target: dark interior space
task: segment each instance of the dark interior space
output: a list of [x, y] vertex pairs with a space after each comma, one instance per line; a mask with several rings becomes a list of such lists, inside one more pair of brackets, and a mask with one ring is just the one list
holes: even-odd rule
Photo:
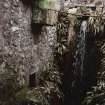
[[36, 73], [34, 73], [30, 75], [29, 78], [29, 87], [36, 87]]
[[[87, 31], [86, 42], [85, 42], [86, 44], [84, 66], [83, 76], [81, 78], [80, 73], [82, 71], [77, 72], [77, 75], [75, 76], [73, 76], [73, 53], [71, 53], [69, 52], [62, 56], [62, 59], [59, 64], [60, 70], [64, 75], [62, 77], [62, 82], [63, 82], [62, 86], [62, 90], [64, 94], [64, 101], [63, 105], [81, 105], [84, 98], [86, 94], [90, 89], [91, 91], [91, 88], [97, 84], [97, 75], [99, 68], [100, 62], [102, 58], [102, 55], [96, 43], [96, 42], [101, 40], [102, 39], [104, 35], [102, 33], [98, 34], [95, 37], [92, 33], [88, 32]], [[74, 79], [75, 79], [75, 84], [74, 82], [75, 86], [73, 88], [72, 85]], [[78, 71], [79, 69], [81, 67], [78, 67]]]

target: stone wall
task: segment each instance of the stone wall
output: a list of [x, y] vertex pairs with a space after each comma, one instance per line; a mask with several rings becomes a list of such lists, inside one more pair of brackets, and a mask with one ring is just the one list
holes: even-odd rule
[[[53, 59], [53, 51], [56, 41], [56, 27], [54, 26], [42, 26], [42, 27], [40, 31], [42, 32], [39, 34], [32, 33], [31, 16], [32, 16], [31, 5], [25, 5], [28, 3], [24, 3], [19, 0], [0, 0], [0, 73], [10, 72], [12, 74], [18, 74], [18, 78], [17, 79], [19, 84], [22, 85], [23, 85], [29, 81], [29, 75], [33, 73], [37, 72], [44, 69], [44, 67], [49, 61], [49, 60]], [[37, 30], [37, 28], [33, 26], [33, 30]]]

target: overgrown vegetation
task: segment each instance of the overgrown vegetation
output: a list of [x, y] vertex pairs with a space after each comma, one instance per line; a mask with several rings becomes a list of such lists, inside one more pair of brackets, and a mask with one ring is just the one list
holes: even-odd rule
[[[97, 12], [93, 14], [89, 14], [89, 12], [86, 8], [84, 9], [85, 8], [81, 8], [76, 12], [79, 12], [79, 14], [86, 15], [90, 15], [90, 18], [89, 16], [77, 16], [75, 20], [75, 27], [74, 27], [77, 32], [80, 30], [80, 27], [82, 19], [87, 19], [88, 24], [88, 28], [87, 32], [89, 37], [93, 38], [92, 40], [96, 45], [101, 54], [102, 55], [96, 56], [101, 58], [97, 58], [98, 62], [97, 64], [100, 65], [99, 71], [95, 71], [97, 72], [97, 85], [93, 86], [90, 90], [86, 92], [86, 96], [82, 102], [82, 105], [104, 105], [105, 103], [105, 79], [104, 81], [105, 73], [104, 71], [105, 67], [105, 58], [104, 60], [105, 52], [105, 41], [104, 37], [105, 29], [105, 20], [103, 16], [103, 13], [101, 13], [101, 14], [96, 11]], [[68, 21], [67, 14], [65, 14], [67, 13], [63, 14], [62, 18], [60, 18], [61, 20], [59, 25], [58, 36], [58, 53], [60, 56], [58, 57], [62, 58], [62, 55], [66, 53], [65, 52], [67, 48], [67, 34], [69, 33], [66, 33], [69, 26], [68, 25], [70, 21]], [[92, 15], [94, 16], [91, 17], [91, 15]], [[63, 17], [63, 21], [62, 19]]]
[[89, 91], [86, 92], [86, 97], [84, 99], [83, 103], [81, 104], [86, 105], [104, 105], [105, 103], [105, 70], [104, 72], [105, 66], [105, 61], [104, 56], [105, 58], [105, 52], [104, 54], [105, 50], [104, 46], [105, 44], [105, 39], [101, 39], [97, 41], [96, 40], [96, 44], [100, 52], [100, 54], [101, 55], [97, 56], [97, 63], [99, 67], [98, 66], [97, 76], [96, 74], [97, 81], [96, 85], [92, 86], [90, 90], [89, 88]]
[[57, 53], [62, 56], [63, 54], [67, 52], [69, 47], [67, 41], [68, 43], [68, 29], [70, 24], [70, 20], [67, 13], [66, 12], [63, 12], [59, 13], [57, 28], [57, 36], [58, 34], [57, 40], [58, 44], [57, 45]]
[[16, 104], [16, 100], [15, 95], [17, 91], [18, 87], [17, 84], [16, 75], [11, 75], [11, 73], [9, 72], [5, 72], [5, 75], [4, 73], [0, 74], [0, 105], [12, 105]]
[[97, 16], [91, 17], [89, 17], [88, 22], [88, 30], [89, 34], [88, 32], [90, 38], [94, 38], [92, 40], [92, 42], [93, 40], [96, 45], [98, 49], [100, 54], [98, 55], [97, 56], [97, 65], [99, 66], [98, 68], [97, 75], [96, 79], [97, 77], [97, 83], [94, 87], [93, 85], [90, 90], [86, 92], [86, 98], [85, 96], [83, 103], [81, 104], [86, 105], [104, 105], [105, 103], [105, 82], [104, 77], [105, 77], [104, 73], [105, 65], [104, 61], [105, 62], [104, 58], [105, 56], [104, 57], [105, 47], [104, 49], [105, 41], [104, 37], [105, 31], [105, 20], [103, 16], [105, 14], [101, 13], [101, 14], [96, 11]]
[[[60, 104], [60, 100], [63, 99], [63, 94], [61, 91], [59, 87], [62, 83], [61, 82], [61, 75], [62, 75], [59, 71], [59, 69], [57, 65], [54, 61], [48, 61], [48, 62], [43, 69], [39, 75], [39, 86], [30, 88], [31, 87], [24, 86], [20, 88], [17, 85], [17, 75], [11, 75], [9, 72], [4, 75], [5, 74], [0, 75], [0, 98], [0, 104], [3, 105], [12, 105], [16, 104], [16, 102], [20, 104], [31, 105], [29, 104], [37, 105], [35, 104], [42, 105], [54, 105], [55, 102], [57, 105]], [[105, 41], [103, 40], [102, 39], [103, 43], [101, 43], [101, 40], [99, 43], [95, 43], [99, 45], [98, 47], [100, 51], [102, 54], [101, 61], [99, 61], [100, 64], [101, 62], [100, 69], [97, 74], [97, 85], [92, 87], [91, 90], [86, 93], [86, 97], [84, 99], [82, 103], [84, 105], [104, 105], [105, 103], [105, 70], [104, 72], [105, 66]], [[55, 51], [57, 55], [53, 55], [56, 56], [57, 56], [59, 61], [60, 62], [64, 54], [65, 54], [70, 51], [70, 47], [68, 44], [68, 29], [70, 24], [70, 20], [67, 13], [62, 12], [59, 14], [59, 18], [57, 26], [57, 33], [58, 37], [57, 39], [58, 43], [56, 47], [56, 51]], [[93, 35], [92, 39], [94, 36], [97, 40], [97, 34], [99, 37], [103, 36], [103, 35], [105, 31], [105, 20], [103, 19], [102, 14], [100, 16], [94, 17], [89, 17], [88, 20], [88, 33], [92, 33], [90, 35], [94, 34]], [[76, 19], [75, 22], [75, 31], [78, 31], [80, 28], [81, 20], [77, 20], [80, 19], [84, 18], [82, 17], [75, 17], [79, 19]], [[80, 11], [77, 11], [81, 13], [83, 12], [87, 14], [88, 12], [86, 8], [80, 8]]]
[[61, 83], [60, 77], [60, 73], [56, 70], [58, 70], [56, 65], [52, 62], [54, 61], [49, 61], [49, 63], [45, 66], [44, 70], [40, 73], [39, 78], [39, 86], [31, 88], [29, 88], [25, 87], [20, 90], [16, 95], [17, 98], [19, 102], [23, 102], [27, 101], [25, 102], [41, 105], [50, 105], [54, 103], [58, 103], [59, 104], [62, 97], [63, 96], [59, 88], [59, 86]]

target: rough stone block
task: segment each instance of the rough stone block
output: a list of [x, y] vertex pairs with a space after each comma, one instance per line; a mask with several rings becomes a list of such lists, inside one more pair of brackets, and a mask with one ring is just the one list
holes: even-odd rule
[[58, 12], [53, 10], [42, 9], [38, 8], [34, 8], [33, 11], [32, 22], [35, 23], [43, 24], [48, 25], [55, 25], [57, 23], [58, 17]]

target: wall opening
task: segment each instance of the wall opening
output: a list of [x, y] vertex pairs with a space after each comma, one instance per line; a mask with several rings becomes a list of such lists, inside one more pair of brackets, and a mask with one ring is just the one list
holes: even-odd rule
[[29, 87], [36, 87], [36, 73], [34, 73], [30, 75], [29, 78]]

